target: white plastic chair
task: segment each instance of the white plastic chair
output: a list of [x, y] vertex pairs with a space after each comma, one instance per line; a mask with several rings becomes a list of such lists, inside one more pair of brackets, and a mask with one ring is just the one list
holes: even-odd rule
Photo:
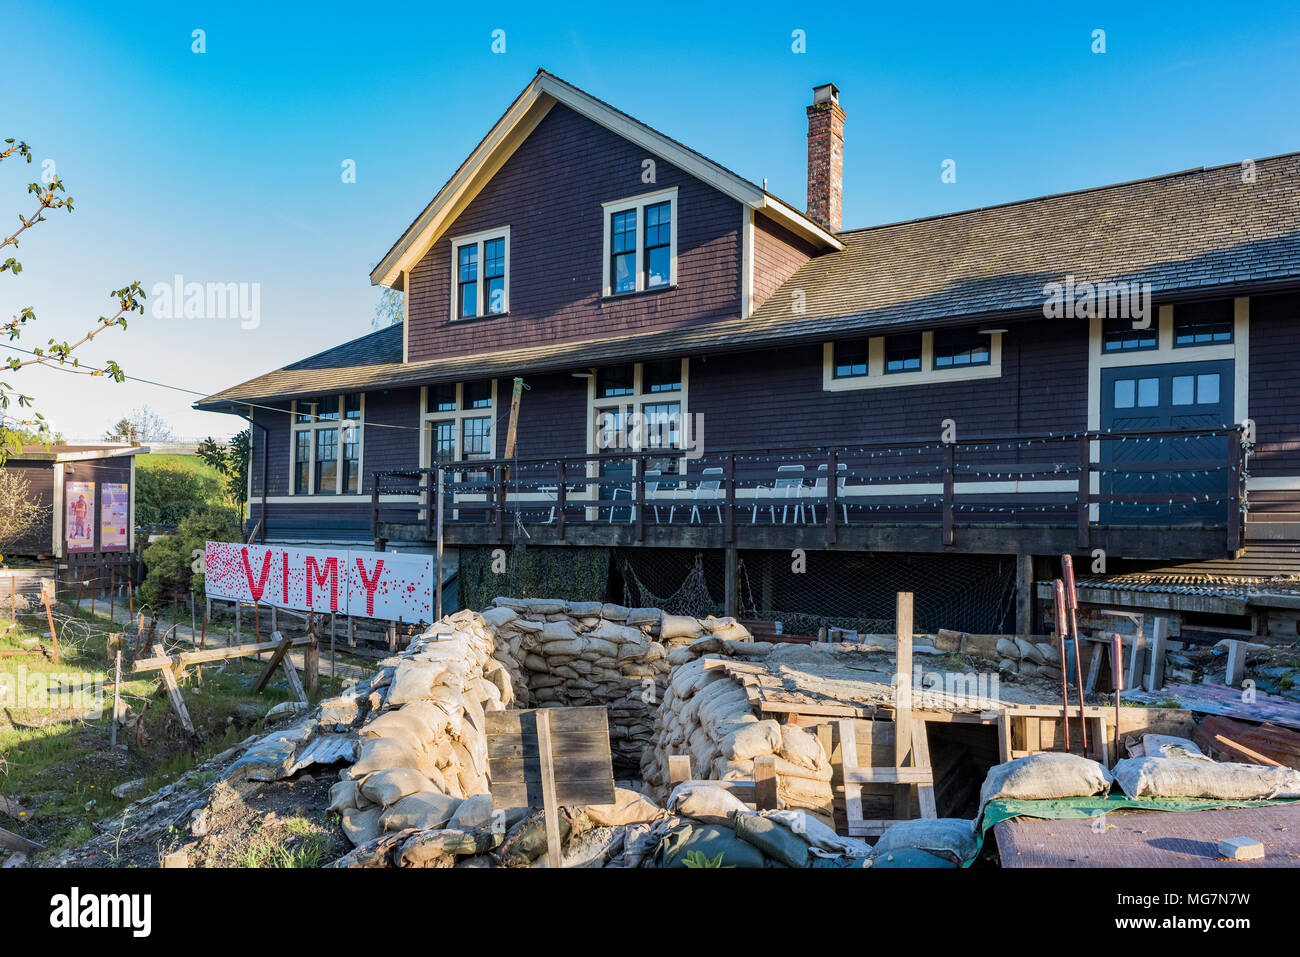
[[[806, 466], [800, 465], [785, 465], [777, 467], [777, 477], [771, 490], [773, 499], [801, 499], [804, 486], [803, 476]], [[801, 523], [803, 519], [803, 502], [798, 500], [794, 506], [795, 523]], [[783, 505], [781, 524], [786, 524], [789, 516], [790, 505]], [[770, 521], [775, 525], [775, 501], [768, 504]], [[756, 501], [751, 517], [751, 524], [755, 523], [758, 506]], [[761, 491], [770, 491], [762, 486], [755, 488], [756, 498]]]
[[[825, 502], [827, 498], [827, 481], [828, 467], [825, 463], [818, 466], [817, 475], [811, 490], [811, 498], [810, 507], [814, 524], [818, 522], [816, 508], [818, 503]], [[840, 461], [837, 465], [837, 479], [836, 483], [837, 495], [842, 512], [844, 524], [848, 524], [847, 505], [843, 498], [843, 494], [847, 481], [847, 471], [847, 464]]]
[[722, 498], [721, 487], [724, 470], [720, 467], [703, 468], [701, 475], [711, 477], [701, 480], [694, 490], [692, 498], [695, 503], [692, 507], [690, 519], [691, 523], [702, 520], [700, 513], [700, 503], [704, 503], [705, 509], [710, 506], [706, 503], [713, 502], [718, 516], [718, 522], [722, 522], [723, 518], [720, 504], [716, 504]]

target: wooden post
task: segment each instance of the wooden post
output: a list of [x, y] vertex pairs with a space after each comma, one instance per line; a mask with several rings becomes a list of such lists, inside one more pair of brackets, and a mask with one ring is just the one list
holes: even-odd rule
[[242, 643], [241, 632], [242, 604], [238, 599], [235, 599], [236, 625], [236, 643]]
[[347, 620], [348, 630], [347, 634], [349, 647], [355, 647], [354, 624], [353, 618], [350, 613]]
[[[443, 618], [443, 602], [442, 598], [443, 576], [444, 520], [445, 471], [439, 466], [437, 473], [436, 531], [437, 535], [436, 548], [435, 593], [435, 608], [437, 621]], [[351, 614], [349, 617], [349, 647], [353, 646], [353, 630]]]
[[336, 678], [335, 663], [335, 632], [337, 616], [337, 609], [331, 610], [330, 627], [330, 649], [331, 679]]
[[110, 622], [114, 620], [115, 596], [115, 569], [110, 568], [110, 587], [109, 591], [110, 597], [110, 607], [109, 614]]
[[774, 756], [770, 755], [754, 759], [755, 789], [755, 806], [758, 811], [778, 809], [777, 779]]
[[560, 541], [565, 541], [565, 527], [567, 504], [567, 469], [565, 459], [561, 458], [558, 464], [557, 473], [558, 477], [556, 510], [557, 508], [557, 536]]
[[950, 545], [954, 544], [954, 515], [955, 483], [954, 444], [946, 441], [943, 448], [944, 469], [943, 478], [943, 545]]
[[52, 582], [49, 582], [50, 587], [46, 587], [47, 582], [42, 580], [42, 598], [47, 616], [47, 621], [50, 628], [52, 642], [54, 649], [54, 659], [56, 663], [60, 661], [60, 652], [57, 632], [52, 614], [50, 593], [53, 591]]
[[730, 545], [735, 541], [736, 479], [736, 466], [735, 455], [731, 454], [727, 458], [726, 471], [726, 488], [725, 492], [726, 512], [726, 542]]
[[826, 532], [828, 545], [833, 545], [837, 544], [837, 529], [838, 457], [835, 450], [831, 449], [828, 455], [827, 470]]
[[1149, 658], [1146, 678], [1144, 682], [1145, 689], [1149, 691], [1157, 691], [1162, 690], [1169, 629], [1169, 619], [1164, 617], [1157, 617], [1154, 622], [1151, 642], [1148, 652]]
[[10, 578], [11, 584], [11, 620], [16, 621], [16, 577], [12, 574]]
[[644, 515], [646, 455], [636, 456], [635, 463], [636, 473], [634, 477], [633, 490], [633, 507], [635, 515], [635, 539], [638, 544], [644, 541]]
[[[912, 706], [912, 694], [913, 593], [899, 591], [896, 598], [896, 696], [894, 723], [895, 737], [895, 767], [903, 768], [911, 752]], [[910, 817], [910, 786], [900, 784], [895, 790], [895, 815], [898, 820]]]
[[1090, 549], [1091, 459], [1091, 440], [1087, 435], [1079, 439], [1079, 472], [1077, 496], [1077, 520], [1078, 524], [1077, 537], [1078, 547], [1083, 550]]
[[1225, 683], [1230, 688], [1239, 689], [1244, 679], [1246, 656], [1245, 648], [1242, 642], [1237, 640], [1229, 640], [1227, 649]]
[[304, 650], [304, 683], [307, 691], [315, 690], [319, 682], [319, 647], [316, 635], [314, 612], [309, 614], [308, 633], [311, 639], [310, 643]]
[[728, 545], [724, 551], [724, 615], [731, 617], [736, 617], [738, 613], [738, 554], [735, 545]]
[[133, 588], [133, 580], [128, 578], [129, 613], [130, 617], [134, 617]]
[[116, 652], [113, 703], [113, 707], [110, 725], [110, 747], [116, 747], [117, 739], [117, 728], [120, 709], [120, 695], [121, 665], [122, 655], [120, 649]]
[[195, 729], [180, 692], [175, 673], [171, 667], [162, 667], [159, 671], [171, 705], [185, 730], [191, 735], [195, 735]]
[[1016, 625], [1017, 635], [1028, 640], [1033, 633], [1033, 555], [1016, 554]]
[[540, 709], [535, 712], [544, 810], [544, 816], [547, 838], [547, 863], [550, 868], [562, 868], [562, 858], [561, 839], [558, 818], [558, 805], [554, 775], [554, 765], [551, 742], [550, 715], [548, 709]]

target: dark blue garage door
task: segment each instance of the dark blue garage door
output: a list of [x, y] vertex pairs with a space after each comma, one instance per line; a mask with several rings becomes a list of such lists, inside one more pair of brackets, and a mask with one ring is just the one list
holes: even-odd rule
[[[1232, 360], [1106, 369], [1102, 371], [1102, 429], [1118, 431], [1219, 428], [1234, 423]], [[1177, 493], [1207, 494], [1217, 498], [1226, 495], [1230, 473], [1214, 464], [1225, 460], [1229, 442], [1224, 436], [1191, 436], [1160, 439], [1101, 442], [1101, 493], [1120, 496]], [[1101, 506], [1102, 522], [1121, 524], [1168, 524], [1220, 522], [1225, 508], [1220, 504], [1173, 505], [1147, 502]], [[1131, 469], [1132, 464], [1153, 462], [1174, 467], [1168, 471], [1146, 471]], [[1176, 468], [1186, 462], [1186, 471]]]

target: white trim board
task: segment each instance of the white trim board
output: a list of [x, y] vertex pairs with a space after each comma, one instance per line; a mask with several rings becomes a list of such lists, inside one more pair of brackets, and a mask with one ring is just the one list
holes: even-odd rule
[[558, 102], [673, 165], [750, 208], [763, 211], [791, 231], [817, 245], [834, 250], [844, 249], [842, 242], [804, 214], [737, 175], [554, 76], [539, 71], [447, 183], [370, 273], [371, 282], [392, 288], [432, 247], [444, 229], [456, 218]]
[[923, 331], [922, 336], [921, 368], [913, 371], [886, 374], [884, 370], [885, 337], [873, 337], [868, 340], [868, 375], [840, 378], [834, 377], [834, 342], [823, 343], [823, 365], [822, 390], [831, 392], [881, 388], [894, 388], [907, 386], [1000, 378], [1002, 374], [1002, 332], [990, 332], [990, 362], [984, 365], [933, 369], [933, 331]]

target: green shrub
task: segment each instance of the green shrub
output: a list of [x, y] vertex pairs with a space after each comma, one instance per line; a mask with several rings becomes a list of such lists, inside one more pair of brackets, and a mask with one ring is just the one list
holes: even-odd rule
[[197, 599], [204, 596], [204, 577], [202, 571], [202, 554], [206, 541], [238, 542], [242, 540], [237, 513], [232, 509], [220, 506], [208, 506], [191, 512], [180, 520], [176, 531], [150, 544], [142, 553], [147, 573], [140, 592], [143, 601], [156, 605], [170, 600], [172, 596], [194, 591]]

